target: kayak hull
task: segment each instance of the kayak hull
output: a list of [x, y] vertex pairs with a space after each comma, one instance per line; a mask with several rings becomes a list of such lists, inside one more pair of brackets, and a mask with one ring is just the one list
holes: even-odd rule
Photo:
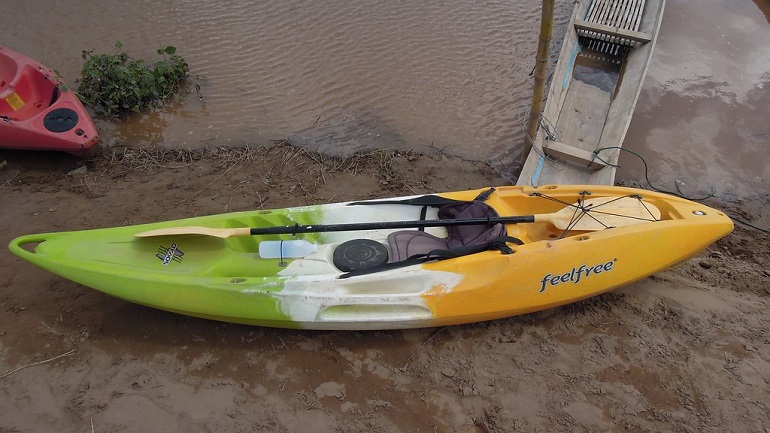
[[55, 72], [30, 58], [0, 45], [0, 148], [30, 150], [62, 151], [81, 156], [97, 143], [98, 135], [92, 120], [75, 93], [64, 86]]
[[[250, 211], [125, 227], [23, 236], [12, 241], [9, 249], [21, 258], [58, 275], [128, 301], [186, 315], [230, 322], [273, 327], [317, 329], [390, 329], [440, 326], [490, 320], [552, 308], [594, 296], [640, 279], [688, 259], [733, 229], [732, 221], [721, 212], [700, 204], [653, 192], [614, 187], [580, 186], [500, 187], [486, 200], [501, 216], [547, 213], [558, 210], [561, 202], [573, 203], [588, 189], [592, 197], [638, 195], [661, 210], [661, 220], [590, 232], [561, 232], [547, 223], [508, 224], [507, 233], [523, 241], [522, 245], [509, 244], [514, 252], [486, 251], [452, 259], [433, 261], [350, 277], [335, 267], [332, 258], [335, 249], [346, 240], [364, 238], [384, 243], [389, 230], [236, 237], [224, 239], [200, 235], [179, 235], [139, 238], [134, 235], [147, 230], [181, 226], [202, 226], [215, 228], [258, 227], [298, 224], [329, 224], [420, 219], [420, 206], [393, 204], [371, 206], [342, 203], [265, 211]], [[319, 246], [316, 250], [301, 258], [261, 258], [258, 253], [260, 241], [301, 238]], [[438, 194], [456, 200], [473, 200], [482, 190]], [[441, 237], [444, 227], [428, 230]], [[532, 192], [547, 193], [547, 199]]]

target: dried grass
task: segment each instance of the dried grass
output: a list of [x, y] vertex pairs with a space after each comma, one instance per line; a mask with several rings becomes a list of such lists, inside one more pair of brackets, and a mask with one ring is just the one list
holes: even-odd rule
[[279, 160], [286, 165], [291, 165], [301, 174], [314, 172], [323, 179], [325, 173], [341, 172], [359, 175], [365, 168], [378, 167], [384, 173], [392, 171], [393, 159], [399, 153], [388, 150], [378, 150], [357, 154], [347, 157], [339, 157], [322, 154], [292, 144], [288, 141], [278, 141], [271, 147], [215, 147], [191, 149], [183, 148], [119, 148], [106, 150], [99, 154], [92, 156], [91, 162], [97, 164], [105, 162], [114, 165], [122, 165], [132, 170], [148, 171], [160, 168], [172, 169], [188, 167], [191, 163], [204, 159], [219, 161], [224, 165], [230, 167], [239, 163], [247, 163], [258, 162], [269, 157], [274, 160]]

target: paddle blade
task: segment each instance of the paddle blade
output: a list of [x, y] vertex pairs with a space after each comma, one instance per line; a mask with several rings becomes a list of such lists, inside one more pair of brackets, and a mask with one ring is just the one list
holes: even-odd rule
[[250, 228], [215, 228], [195, 226], [186, 226], [184, 227], [173, 227], [150, 230], [136, 234], [135, 237], [151, 237], [177, 235], [202, 235], [223, 238], [227, 238], [233, 236], [250, 236]]
[[636, 224], [659, 221], [661, 214], [657, 207], [638, 198], [630, 197], [603, 197], [583, 201], [566, 207], [559, 211], [552, 214], [542, 215], [535, 215], [535, 221], [549, 221], [561, 230], [593, 231], [614, 227], [622, 227]]

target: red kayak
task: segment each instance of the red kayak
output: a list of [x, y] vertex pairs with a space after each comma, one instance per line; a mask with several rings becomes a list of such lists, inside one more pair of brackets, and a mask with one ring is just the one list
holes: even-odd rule
[[71, 90], [63, 88], [61, 81], [52, 70], [30, 58], [4, 47], [0, 46], [0, 148], [17, 149], [62, 151], [81, 156], [98, 141], [96, 128], [76, 94]]

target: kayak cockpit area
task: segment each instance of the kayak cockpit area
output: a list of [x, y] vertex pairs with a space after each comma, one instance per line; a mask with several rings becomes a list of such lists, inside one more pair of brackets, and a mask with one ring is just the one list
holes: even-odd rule
[[[189, 249], [205, 257], [193, 270], [201, 275], [222, 275], [235, 278], [271, 277], [323, 276], [341, 279], [402, 268], [428, 262], [457, 258], [490, 251], [497, 255], [512, 255], [522, 244], [557, 240], [599, 230], [662, 219], [660, 209], [636, 195], [591, 198], [588, 190], [574, 202], [538, 192], [525, 196], [518, 194], [513, 203], [491, 190], [470, 200], [447, 199], [439, 196], [423, 196], [394, 200], [357, 202], [233, 214], [231, 218], [219, 222], [220, 230], [251, 230], [252, 235], [216, 237], [217, 233], [206, 235], [181, 235], [167, 238], [177, 240], [177, 249]], [[204, 251], [224, 251], [223, 255], [209, 257]], [[527, 210], [545, 212], [537, 215], [517, 215]], [[166, 258], [168, 245], [160, 249], [157, 256]], [[184, 243], [199, 243], [188, 248]]]
[[18, 64], [11, 58], [0, 51], [0, 116], [12, 120], [23, 120], [34, 116], [44, 111], [57, 101], [60, 93], [56, 84], [45, 74], [30, 64]]

